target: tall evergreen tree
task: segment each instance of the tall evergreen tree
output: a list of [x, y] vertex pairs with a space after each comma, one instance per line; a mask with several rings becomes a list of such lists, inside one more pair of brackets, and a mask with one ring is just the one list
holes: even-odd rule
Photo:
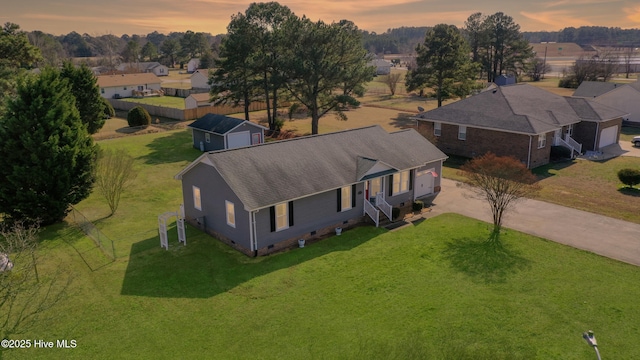
[[97, 84], [97, 80], [90, 69], [84, 64], [77, 68], [70, 62], [65, 62], [61, 72], [62, 77], [68, 79], [71, 85], [71, 90], [76, 100], [76, 107], [78, 108], [82, 122], [86, 125], [89, 134], [95, 134], [101, 129], [105, 122], [104, 113], [104, 102], [101, 97], [99, 87]]
[[470, 51], [460, 31], [453, 25], [439, 24], [427, 32], [423, 45], [417, 48], [417, 68], [411, 71], [410, 80], [407, 84], [410, 90], [414, 88], [434, 88], [439, 108], [442, 104], [443, 99], [454, 97], [465, 97], [471, 89], [476, 69], [469, 56]]
[[[332, 110], [338, 109], [345, 105], [359, 105], [354, 96], [361, 94], [363, 84], [369, 81], [373, 78], [374, 69], [366, 65], [369, 59], [366, 50], [362, 47], [361, 34], [353, 23], [349, 21], [342, 21], [338, 23], [328, 24], [321, 21], [313, 22], [304, 16], [302, 19], [294, 18], [287, 22], [285, 27], [286, 44], [283, 49], [288, 49], [284, 57], [288, 60], [285, 69], [286, 86], [294, 98], [308, 108], [312, 119], [312, 134], [318, 134], [318, 125], [320, 117]], [[346, 119], [343, 113], [339, 111], [338, 115]]]
[[63, 78], [57, 70], [45, 69], [40, 76], [26, 79], [18, 87], [16, 97], [8, 102], [6, 112], [0, 122], [0, 191], [0, 213], [4, 214], [5, 219], [39, 221], [45, 225], [61, 221], [68, 212], [70, 205], [78, 203], [89, 195], [94, 181], [97, 149], [81, 120], [69, 83]]

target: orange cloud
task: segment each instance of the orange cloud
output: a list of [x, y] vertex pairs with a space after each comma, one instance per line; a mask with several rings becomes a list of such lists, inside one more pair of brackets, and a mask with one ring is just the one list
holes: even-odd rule
[[624, 8], [624, 12], [627, 14], [627, 18], [633, 22], [636, 23], [640, 23], [640, 5], [638, 5], [633, 8]]
[[556, 30], [568, 27], [572, 27], [589, 26], [593, 25], [590, 21], [584, 18], [572, 17], [569, 12], [565, 11], [528, 12], [521, 11], [520, 14], [526, 18], [542, 25], [547, 25], [553, 27], [548, 30]]

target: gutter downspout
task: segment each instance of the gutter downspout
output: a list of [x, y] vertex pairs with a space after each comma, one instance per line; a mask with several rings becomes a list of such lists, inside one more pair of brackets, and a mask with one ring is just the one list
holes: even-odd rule
[[254, 252], [254, 257], [258, 257], [258, 253], [257, 244], [258, 246], [257, 237], [257, 230], [256, 225], [255, 214], [260, 210], [256, 210], [256, 211], [250, 213], [251, 220], [252, 232], [253, 234], [251, 247]]
[[529, 135], [530, 139], [529, 144], [528, 155], [527, 164], [527, 168], [530, 169], [531, 152], [532, 136], [533, 135]]
[[[598, 142], [600, 136], [599, 129], [599, 122], [596, 122], [596, 133], [594, 139], [594, 144], [593, 148], [595, 152], [596, 149], [596, 146]], [[600, 150], [598, 147], [598, 151]]]

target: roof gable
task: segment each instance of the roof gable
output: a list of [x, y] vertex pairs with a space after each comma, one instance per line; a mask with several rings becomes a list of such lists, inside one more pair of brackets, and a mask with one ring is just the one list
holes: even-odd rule
[[[444, 160], [447, 156], [414, 130], [408, 130], [390, 134], [378, 126], [364, 128], [333, 133], [290, 139], [242, 148], [205, 153], [197, 162], [201, 162], [206, 158], [238, 196], [247, 210], [255, 210], [288, 201], [331, 190], [359, 182], [359, 177], [371, 170], [377, 169], [376, 164], [381, 164], [400, 171], [418, 167], [432, 161]], [[183, 173], [189, 170], [191, 165], [175, 177], [180, 179]]]
[[622, 85], [623, 84], [612, 83], [608, 82], [594, 81], [583, 81], [576, 90], [573, 95], [575, 97], [586, 97], [591, 98], [599, 96], [613, 90]]
[[513, 85], [497, 87], [473, 96], [418, 115], [417, 119], [445, 122], [467, 126], [485, 128], [501, 131], [530, 134], [539, 134], [552, 131], [562, 126], [579, 122], [580, 118], [562, 96], [557, 95], [527, 84], [517, 84]]

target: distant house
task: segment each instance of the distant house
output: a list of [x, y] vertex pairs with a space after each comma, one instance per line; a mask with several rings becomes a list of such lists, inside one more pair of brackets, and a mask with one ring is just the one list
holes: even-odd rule
[[369, 219], [377, 225], [380, 217], [392, 217], [392, 207], [410, 206], [415, 199], [431, 202], [440, 191], [441, 167], [447, 156], [413, 129], [389, 133], [378, 126], [364, 128], [266, 143], [262, 145], [205, 153], [176, 175], [176, 179], [181, 180], [186, 221], [212, 235], [221, 241], [250, 256], [262, 255], [297, 244], [300, 239], [314, 239], [332, 232], [337, 228], [344, 229]]
[[147, 90], [152, 91], [161, 91], [161, 81], [154, 73], [139, 73], [137, 74], [105, 75], [97, 76], [97, 82], [100, 89], [101, 96], [105, 98], [122, 98], [131, 97], [134, 91], [143, 91]]
[[192, 129], [193, 147], [202, 151], [212, 151], [226, 149], [230, 149], [247, 146], [262, 144], [264, 141], [264, 131], [266, 128], [257, 124], [248, 121], [216, 114], [207, 114], [187, 126]]
[[210, 89], [211, 87], [208, 82], [209, 82], [209, 69], [196, 69], [190, 77], [191, 83], [191, 87], [194, 89]]
[[127, 63], [129, 62], [120, 64], [117, 68], [118, 71], [129, 73], [152, 73], [158, 76], [169, 76], [169, 71], [168, 67], [157, 62], [139, 62]]
[[187, 71], [188, 73], [192, 73], [198, 69], [200, 65], [200, 59], [198, 58], [191, 58], [187, 64]]
[[390, 74], [392, 65], [389, 61], [382, 59], [374, 59], [367, 64], [371, 66], [375, 67], [375, 74], [378, 75], [386, 75]]
[[185, 108], [190, 109], [205, 106], [210, 106], [214, 105], [210, 102], [211, 96], [208, 92], [203, 93], [198, 93], [189, 95], [185, 100]]
[[619, 109], [629, 114], [623, 119], [632, 122], [640, 123], [640, 79], [632, 83], [617, 83], [590, 81], [583, 81], [573, 94], [574, 97], [588, 98], [598, 103]]
[[618, 142], [624, 112], [583, 98], [563, 97], [527, 84], [518, 84], [506, 86], [497, 86], [474, 96], [419, 114], [415, 118], [422, 133], [432, 133], [437, 139], [437, 145], [444, 153], [471, 158], [492, 152], [500, 156], [514, 156], [531, 169], [549, 163], [551, 146], [563, 146], [571, 150], [572, 154], [582, 153], [588, 150], [597, 151], [604, 147]]

